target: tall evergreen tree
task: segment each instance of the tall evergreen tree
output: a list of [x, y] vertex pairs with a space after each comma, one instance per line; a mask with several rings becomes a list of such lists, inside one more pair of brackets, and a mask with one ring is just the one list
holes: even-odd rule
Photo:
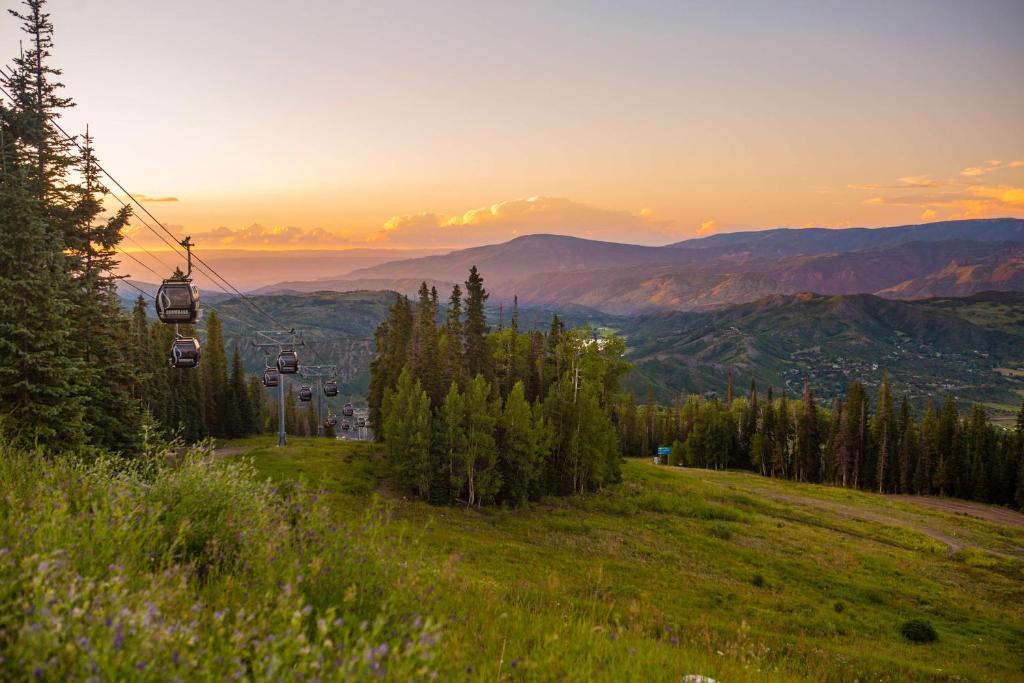
[[514, 505], [519, 505], [525, 502], [532, 493], [537, 490], [537, 481], [541, 473], [541, 444], [537, 441], [544, 436], [538, 431], [530, 405], [526, 400], [524, 384], [520, 381], [514, 385], [505, 402], [500, 421], [499, 456], [499, 467], [502, 485], [501, 496], [504, 500]]
[[472, 266], [466, 284], [466, 317], [464, 329], [465, 339], [465, 360], [467, 375], [472, 378], [479, 374], [487, 378], [491, 376], [491, 371], [486, 338], [489, 331], [486, 316], [485, 306], [488, 295], [483, 285], [483, 278], [479, 275], [476, 266]]
[[204, 391], [204, 399], [203, 414], [208, 433], [214, 436], [227, 436], [228, 374], [222, 327], [217, 311], [212, 311], [207, 318], [206, 327], [206, 340], [203, 346], [203, 362], [200, 367]]
[[424, 281], [420, 287], [416, 311], [414, 333], [413, 332], [411, 367], [413, 375], [421, 384], [430, 399], [432, 406], [437, 407], [443, 402], [445, 389], [440, 356], [436, 321], [437, 315], [436, 304]]
[[820, 438], [818, 430], [819, 422], [814, 397], [809, 384], [805, 379], [802, 399], [801, 412], [797, 422], [796, 443], [796, 470], [793, 477], [800, 481], [818, 481], [818, 475], [817, 469], [820, 459]]
[[85, 397], [76, 381], [84, 370], [73, 334], [73, 320], [69, 303], [70, 286], [60, 242], [47, 228], [40, 200], [33, 196], [24, 171], [12, 162], [10, 110], [3, 109], [4, 121], [0, 132], [5, 169], [0, 179], [0, 287], [0, 437], [11, 445], [31, 448], [72, 449], [81, 444]]

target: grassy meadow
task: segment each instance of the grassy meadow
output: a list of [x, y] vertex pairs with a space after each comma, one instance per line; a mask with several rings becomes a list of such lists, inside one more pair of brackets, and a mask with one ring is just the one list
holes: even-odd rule
[[[108, 457], [48, 459], [4, 451], [0, 457], [0, 680], [255, 680], [677, 681], [693, 673], [724, 681], [791, 681], [1022, 680], [1024, 670], [1024, 526], [1010, 511], [939, 500], [918, 501], [766, 479], [749, 474], [666, 468], [635, 460], [624, 463], [624, 483], [592, 495], [543, 500], [519, 510], [432, 507], [392, 490], [387, 466], [376, 444], [293, 438], [284, 450], [262, 437], [202, 448], [158, 447], [132, 461]], [[914, 644], [900, 634], [904, 623], [926, 620], [938, 634], [934, 643]], [[963, 513], [962, 508], [1003, 516], [999, 523]]]
[[[437, 508], [396, 494], [388, 487], [387, 467], [373, 444], [294, 439], [285, 450], [262, 438], [228, 444], [227, 459], [242, 459], [278, 484], [300, 479], [323, 491], [325, 504], [340, 519], [360, 518], [378, 497], [391, 509], [392, 521], [385, 528], [394, 561], [416, 566], [430, 578], [432, 611], [443, 629], [436, 667], [443, 677], [476, 680], [679, 680], [686, 674], [702, 674], [722, 681], [827, 680], [1022, 680], [1024, 670], [1024, 528], [929, 507], [917, 502], [847, 490], [766, 479], [751, 474], [657, 467], [646, 461], [627, 461], [622, 485], [575, 499], [548, 499], [522, 510]], [[910, 619], [926, 619], [939, 635], [934, 643], [914, 644], [900, 635], [901, 626]]]

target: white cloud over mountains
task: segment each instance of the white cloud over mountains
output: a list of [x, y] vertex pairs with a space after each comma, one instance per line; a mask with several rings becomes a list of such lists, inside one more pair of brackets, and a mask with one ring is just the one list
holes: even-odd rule
[[652, 236], [671, 236], [671, 223], [654, 218], [649, 211], [644, 210], [634, 213], [627, 211], [603, 209], [560, 197], [535, 196], [525, 199], [510, 200], [467, 211], [460, 215], [450, 216], [427, 212], [394, 216], [385, 223], [381, 230], [370, 236], [370, 242], [435, 246], [465, 246], [506, 241], [521, 235], [545, 233], [554, 233], [601, 240], [618, 241], [633, 241]]

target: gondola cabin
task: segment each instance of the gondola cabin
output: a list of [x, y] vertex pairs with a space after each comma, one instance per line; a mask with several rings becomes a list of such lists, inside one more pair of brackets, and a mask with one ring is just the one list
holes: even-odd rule
[[193, 368], [198, 366], [200, 358], [200, 344], [198, 338], [184, 337], [178, 337], [173, 343], [171, 348], [170, 361], [171, 366], [177, 368]]
[[301, 386], [299, 393], [299, 397], [300, 401], [304, 402], [308, 402], [312, 400], [312, 389], [308, 386]]
[[279, 354], [277, 360], [277, 368], [281, 374], [294, 374], [298, 372], [299, 364], [297, 353], [293, 350], [282, 350]]
[[333, 397], [338, 395], [338, 386], [336, 380], [331, 379], [325, 382], [323, 389], [325, 396]]
[[278, 368], [268, 367], [264, 371], [262, 380], [264, 387], [270, 388], [278, 386], [279, 382], [279, 373], [277, 369]]
[[364, 417], [359, 417], [356, 422], [357, 426], [362, 428], [366, 426], [366, 421]]
[[342, 411], [344, 416], [349, 417], [353, 416], [354, 412], [353, 404], [347, 402], [344, 406]]
[[199, 319], [199, 292], [189, 279], [170, 279], [163, 281], [158, 290], [155, 300], [156, 313], [160, 321], [167, 324], [193, 324]]
[[342, 421], [341, 425], [341, 429], [344, 431], [348, 431], [349, 430], [351, 426], [349, 422], [347, 421]]

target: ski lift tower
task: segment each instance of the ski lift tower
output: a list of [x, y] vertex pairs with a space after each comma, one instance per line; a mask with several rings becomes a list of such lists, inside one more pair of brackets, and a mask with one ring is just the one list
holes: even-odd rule
[[324, 436], [322, 405], [324, 392], [323, 385], [323, 379], [337, 377], [337, 366], [333, 365], [303, 365], [300, 374], [304, 379], [315, 379], [317, 383], [317, 436]]
[[[279, 355], [286, 349], [293, 350], [297, 347], [306, 346], [299, 335], [293, 329], [286, 331], [256, 331], [252, 346], [263, 349], [276, 349]], [[278, 446], [283, 447], [287, 445], [287, 439], [285, 425], [285, 407], [284, 403], [285, 391], [285, 373], [280, 373], [278, 385]]]

